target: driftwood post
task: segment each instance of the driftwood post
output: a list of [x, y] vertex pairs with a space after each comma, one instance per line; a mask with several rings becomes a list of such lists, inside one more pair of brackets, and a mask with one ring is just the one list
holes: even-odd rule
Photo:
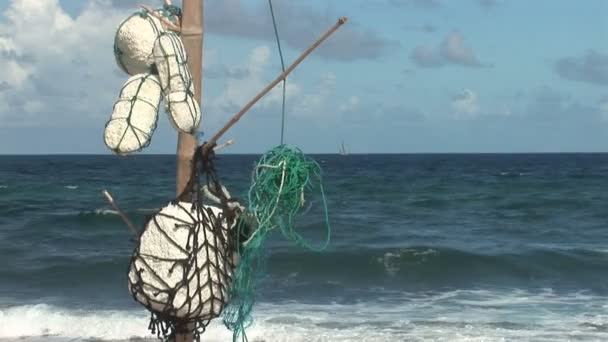
[[[203, 39], [203, 0], [183, 0], [183, 14], [181, 32], [182, 41], [186, 50], [188, 61], [188, 65], [191, 71], [193, 79], [195, 92], [194, 97], [197, 102], [201, 105], [202, 65]], [[177, 152], [176, 193], [178, 195], [183, 191], [190, 177], [192, 157], [197, 145], [197, 138], [192, 135], [180, 132], [178, 137]]]
[[[203, 39], [203, 0], [183, 0], [183, 16], [181, 26], [181, 35], [188, 59], [188, 65], [191, 71], [193, 79], [195, 92], [194, 99], [201, 105], [202, 67]], [[180, 132], [178, 137], [177, 150], [176, 191], [176, 195], [181, 194], [187, 184], [191, 174], [191, 169], [192, 157], [197, 145], [197, 140], [196, 136]], [[181, 333], [176, 335], [176, 342], [189, 342], [193, 341], [193, 335], [190, 333]], [[191, 331], [190, 327], [180, 327], [180, 330], [184, 330]]]

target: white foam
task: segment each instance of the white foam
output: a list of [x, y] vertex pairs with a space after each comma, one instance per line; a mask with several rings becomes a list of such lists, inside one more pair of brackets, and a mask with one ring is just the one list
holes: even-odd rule
[[157, 211], [161, 208], [136, 208], [136, 211], [143, 213], [152, 213]]
[[[608, 341], [608, 331], [607, 298], [594, 296], [584, 292], [576, 292], [563, 296], [549, 289], [538, 292], [511, 290], [498, 292], [485, 290], [460, 290], [431, 294], [391, 293], [390, 298], [380, 297], [373, 301], [347, 305], [335, 304], [316, 305], [297, 303], [269, 304], [259, 302], [254, 311], [254, 324], [246, 330], [250, 341], [296, 342], [313, 341], [448, 341], [452, 342], [545, 341], [553, 342], [574, 340], [597, 341]], [[147, 329], [149, 316], [145, 310], [103, 311], [70, 310], [46, 305], [35, 305], [0, 309], [0, 339], [15, 339], [25, 337], [37, 338], [51, 336], [63, 339], [75, 339], [124, 340], [132, 338], [154, 338]], [[202, 337], [202, 341], [231, 341], [232, 334], [216, 318]]]
[[43, 304], [22, 306], [5, 309], [0, 309], [0, 338], [10, 338], [38, 336], [57, 336], [73, 338], [122, 339], [138, 336], [147, 336], [147, 316], [145, 312], [67, 310]]
[[78, 186], [76, 185], [67, 185], [64, 187], [71, 190], [78, 189]]
[[95, 211], [94, 209], [94, 214], [99, 215], [119, 215], [118, 211], [110, 209], [96, 209]]

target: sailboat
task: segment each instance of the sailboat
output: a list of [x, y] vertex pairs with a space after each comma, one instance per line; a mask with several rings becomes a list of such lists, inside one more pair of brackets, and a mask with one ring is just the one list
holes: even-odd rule
[[349, 154], [346, 149], [344, 142], [343, 140], [339, 150], [339, 154], [344, 156]]

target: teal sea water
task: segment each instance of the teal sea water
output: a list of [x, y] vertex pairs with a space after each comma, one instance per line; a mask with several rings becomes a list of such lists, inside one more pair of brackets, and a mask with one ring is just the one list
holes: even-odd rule
[[[485, 155], [315, 155], [323, 170], [333, 232], [330, 248], [321, 254], [291, 246], [277, 235], [268, 242], [268, 273], [262, 283], [249, 336], [251, 341], [607, 341], [608, 333], [608, 154]], [[138, 224], [173, 197], [174, 157], [140, 155], [126, 158], [110, 156], [0, 156], [0, 341], [29, 340], [83, 341], [145, 339], [152, 338], [147, 329], [148, 312], [132, 300], [127, 291], [126, 271], [134, 244], [132, 236], [100, 193], [105, 187]], [[256, 156], [221, 155], [217, 162], [218, 173], [233, 194], [245, 195]], [[297, 223], [312, 241], [323, 242], [323, 217], [313, 209]], [[231, 334], [218, 322], [214, 322], [202, 341], [228, 341]]]

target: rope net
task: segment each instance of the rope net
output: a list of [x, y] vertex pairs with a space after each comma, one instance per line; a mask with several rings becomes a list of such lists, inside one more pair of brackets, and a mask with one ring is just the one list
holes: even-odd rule
[[187, 57], [184, 45], [180, 37], [176, 34], [172, 32], [162, 32], [158, 37], [154, 44], [153, 53], [155, 63], [161, 83], [167, 110], [171, 122], [175, 128], [187, 133], [192, 133], [198, 128], [201, 118], [201, 113], [199, 105], [194, 98], [194, 85], [191, 73], [187, 63]]
[[[254, 222], [256, 227], [255, 231], [239, 232], [239, 236], [249, 236], [238, 251], [241, 257], [234, 273], [232, 286], [230, 290], [230, 301], [223, 313], [223, 323], [233, 331], [233, 341], [237, 341], [240, 336], [242, 341], [248, 341], [245, 330], [253, 321], [251, 314], [255, 301], [256, 288], [264, 273], [265, 267], [264, 243], [270, 232], [278, 228], [285, 237], [299, 246], [312, 250], [320, 251], [326, 248], [329, 243], [331, 231], [328, 218], [326, 201], [321, 181], [321, 169], [316, 162], [302, 153], [299, 149], [285, 145], [279, 145], [263, 155], [254, 168], [251, 185], [248, 194], [248, 219]], [[310, 198], [320, 196], [325, 216], [326, 230], [326, 240], [320, 247], [311, 246], [295, 228], [295, 218], [307, 211], [307, 200], [312, 205]], [[251, 225], [239, 225], [237, 230]]]
[[157, 10], [161, 13], [161, 15], [169, 20], [174, 23], [176, 22], [178, 18], [182, 18], [183, 12], [182, 14], [182, 9], [178, 6], [173, 5], [169, 5], [165, 3], [162, 8], [162, 9]]
[[[255, 166], [248, 194], [248, 206], [247, 210], [221, 185], [215, 169], [213, 146], [203, 144], [197, 148], [193, 157], [191, 178], [181, 194], [146, 220], [131, 259], [128, 275], [129, 290], [134, 299], [146, 307], [151, 313], [149, 329], [164, 341], [174, 340], [177, 334], [192, 334], [197, 342], [212, 319], [222, 316], [224, 325], [233, 331], [233, 341], [248, 341], [245, 329], [253, 323], [252, 311], [256, 298], [256, 291], [265, 271], [264, 244], [270, 233], [278, 228], [287, 239], [304, 248], [319, 251], [327, 248], [331, 232], [319, 165], [296, 148], [281, 144], [264, 154]], [[116, 37], [115, 54], [120, 67], [128, 73], [149, 73], [142, 80], [155, 80], [159, 95], [163, 96], [171, 122], [178, 130], [194, 134], [201, 121], [200, 107], [194, 98], [194, 88], [192, 76], [188, 67], [186, 52], [179, 35], [163, 29], [158, 20], [145, 11], [134, 15], [121, 24]], [[295, 227], [296, 219], [309, 210], [320, 196], [327, 230], [325, 242], [320, 247], [311, 246]], [[126, 120], [138, 143], [137, 150], [146, 145], [155, 126], [150, 129], [150, 134], [141, 138], [135, 133], [146, 130], [130, 124], [134, 103], [142, 99], [138, 91], [123, 100], [131, 104]], [[161, 10], [155, 10], [169, 20], [181, 17], [181, 10], [174, 6], [166, 6]], [[282, 130], [281, 143], [283, 139], [285, 107], [285, 79], [283, 85]], [[278, 33], [272, 12], [278, 46]], [[147, 34], [145, 39], [136, 35]]]
[[121, 90], [118, 99], [114, 105], [110, 120], [106, 123], [104, 131], [104, 142], [109, 149], [119, 154], [124, 154], [141, 150], [149, 145], [152, 135], [156, 128], [159, 109], [161, 98], [161, 88], [159, 80], [156, 76], [149, 74], [140, 74], [131, 77], [126, 81]]
[[130, 291], [135, 300], [145, 306], [152, 313], [149, 329], [164, 341], [172, 340], [176, 333], [192, 333], [197, 342], [212, 319], [219, 316], [227, 304], [235, 265], [239, 262], [238, 245], [246, 239], [248, 228], [241, 224], [242, 206], [221, 186], [214, 167], [214, 155], [212, 151], [203, 155], [203, 145], [197, 149], [193, 159], [192, 177], [183, 193], [148, 219], [140, 236], [132, 256], [128, 276]]

